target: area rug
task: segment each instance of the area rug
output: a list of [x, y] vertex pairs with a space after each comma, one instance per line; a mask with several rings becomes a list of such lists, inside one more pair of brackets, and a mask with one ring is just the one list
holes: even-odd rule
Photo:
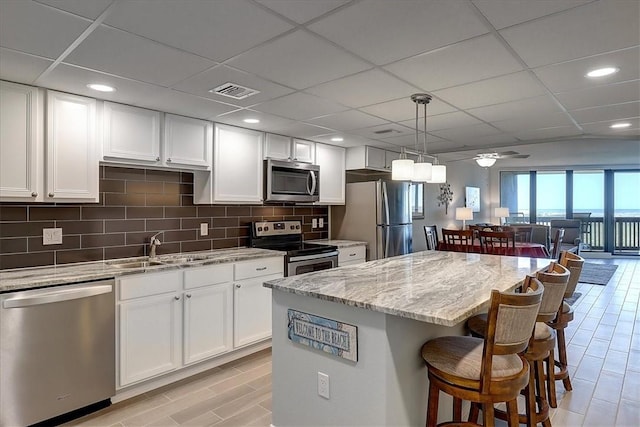
[[612, 277], [619, 265], [611, 264], [601, 264], [585, 262], [578, 282], [601, 285], [606, 285]]

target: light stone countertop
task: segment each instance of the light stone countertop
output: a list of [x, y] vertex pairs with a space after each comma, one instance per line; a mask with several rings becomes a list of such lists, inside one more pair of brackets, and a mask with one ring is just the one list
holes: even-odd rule
[[345, 248], [359, 246], [363, 246], [361, 245], [367, 246], [367, 242], [361, 241], [342, 240], [326, 239], [319, 239], [315, 240], [310, 240], [305, 242], [337, 246], [339, 248]]
[[492, 288], [502, 291], [512, 290], [528, 275], [549, 265], [549, 259], [527, 258], [439, 251], [424, 251], [406, 255], [373, 261], [357, 265], [319, 271], [265, 282], [264, 286], [277, 290], [329, 301], [440, 325], [453, 326], [463, 321], [487, 308]]
[[[129, 262], [146, 261], [149, 257], [140, 257], [93, 262], [79, 263], [7, 270], [0, 270], [0, 293], [5, 292], [76, 283], [117, 277], [134, 274], [196, 267], [214, 264], [227, 263], [278, 256], [284, 256], [284, 252], [263, 249], [249, 248], [236, 248], [207, 251], [170, 254], [158, 256], [155, 260], [169, 263], [147, 267], [127, 268], [118, 267], [114, 264]], [[186, 258], [194, 258], [188, 262]]]

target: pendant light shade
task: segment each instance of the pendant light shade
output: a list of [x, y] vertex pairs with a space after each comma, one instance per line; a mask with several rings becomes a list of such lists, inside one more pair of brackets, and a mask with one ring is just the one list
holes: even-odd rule
[[414, 161], [410, 159], [401, 159], [392, 160], [392, 180], [408, 181], [412, 180], [413, 176], [414, 168]]
[[433, 165], [432, 168], [432, 176], [431, 180], [428, 181], [428, 183], [445, 183], [447, 178], [446, 173], [446, 166], [444, 165]]
[[412, 181], [417, 182], [429, 182], [432, 178], [432, 163], [418, 163], [414, 163], [413, 168], [413, 176]]

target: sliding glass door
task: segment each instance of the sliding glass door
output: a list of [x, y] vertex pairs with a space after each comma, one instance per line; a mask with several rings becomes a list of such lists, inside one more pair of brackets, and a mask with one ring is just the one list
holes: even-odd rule
[[638, 195], [640, 192], [640, 171], [614, 171], [613, 176], [613, 254], [640, 254], [640, 198]]
[[606, 240], [604, 222], [604, 203], [605, 199], [604, 194], [604, 171], [600, 170], [594, 170], [590, 171], [573, 171], [572, 175], [572, 210], [574, 219], [580, 219], [581, 223], [581, 238], [583, 250], [600, 251], [604, 250]]

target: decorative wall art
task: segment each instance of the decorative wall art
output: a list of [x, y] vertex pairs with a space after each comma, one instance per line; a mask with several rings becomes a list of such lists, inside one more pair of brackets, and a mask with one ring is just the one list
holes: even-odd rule
[[453, 192], [450, 187], [450, 184], [445, 182], [439, 186], [440, 192], [437, 198], [438, 202], [438, 206], [443, 206], [444, 204], [445, 210], [445, 214], [448, 214], [448, 205], [452, 202], [453, 198]]
[[292, 341], [354, 362], [358, 362], [357, 326], [356, 326], [310, 314], [291, 309], [288, 309], [288, 337]]
[[465, 201], [465, 207], [471, 208], [473, 212], [480, 212], [480, 189], [476, 187], [465, 187], [466, 196]]

